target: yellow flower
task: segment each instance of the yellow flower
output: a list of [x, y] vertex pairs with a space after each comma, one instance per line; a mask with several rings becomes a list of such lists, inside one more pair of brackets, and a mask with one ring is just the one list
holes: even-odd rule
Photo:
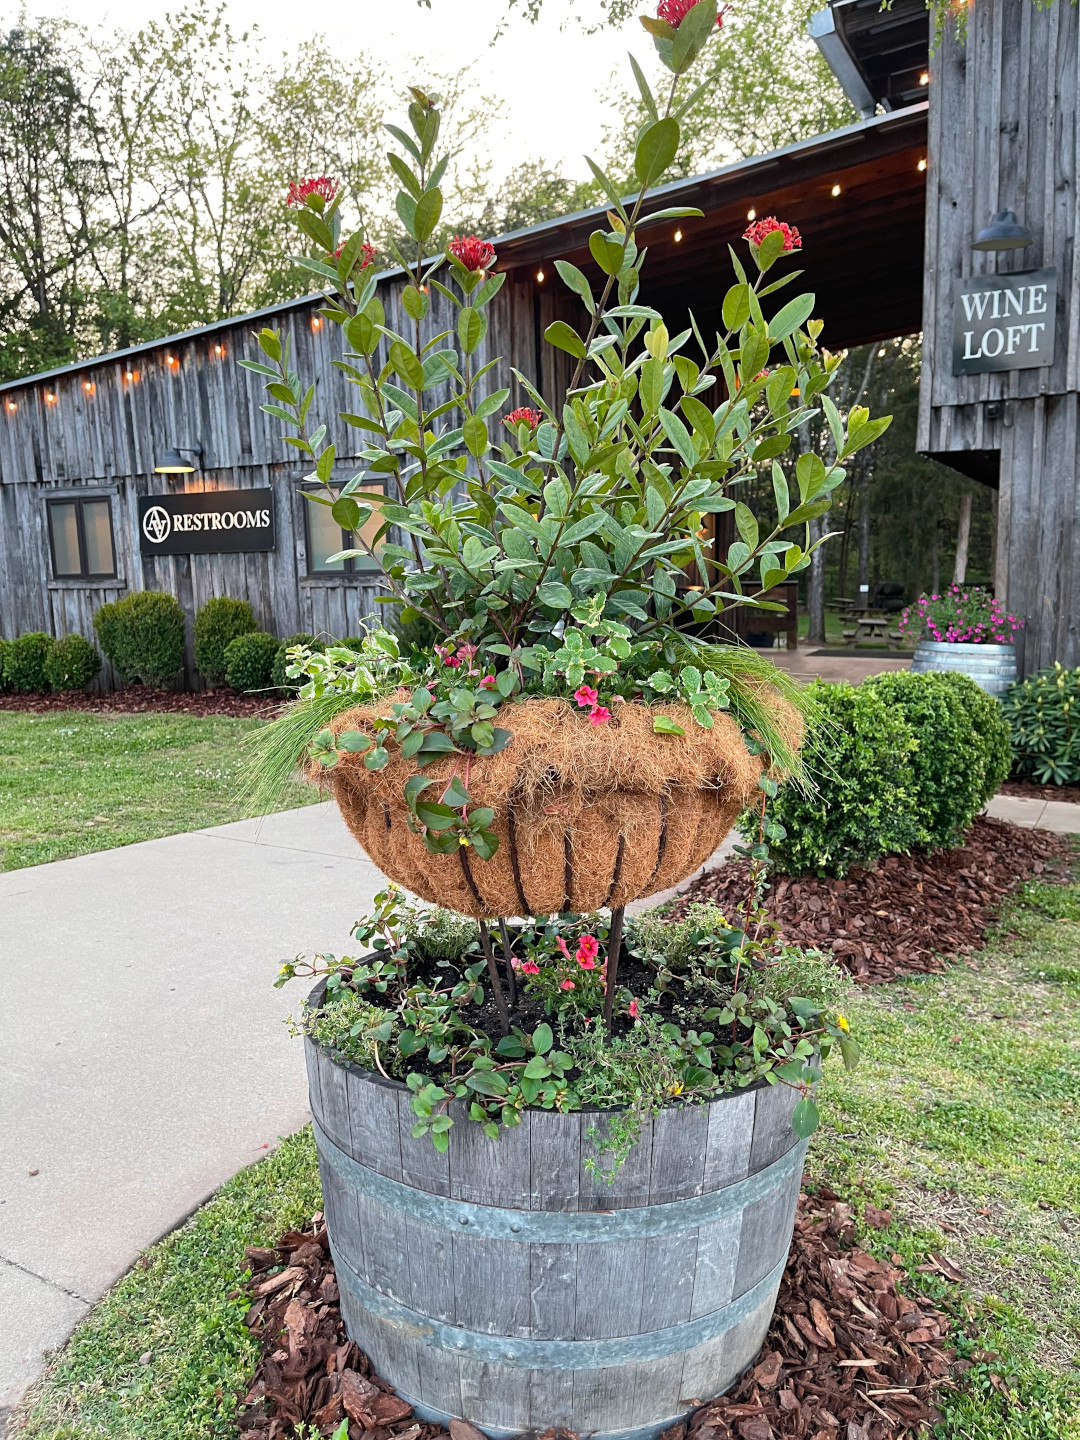
[[467, 847], [469, 844], [469, 840], [464, 836], [459, 836], [459, 845]]
[[681, 1084], [677, 1084], [671, 1088], [671, 1094], [676, 1096], [681, 1094], [683, 1090], [683, 1086]]
[[843, 1031], [848, 1032], [850, 1028], [847, 1018], [843, 1015], [837, 1015], [837, 1024]]

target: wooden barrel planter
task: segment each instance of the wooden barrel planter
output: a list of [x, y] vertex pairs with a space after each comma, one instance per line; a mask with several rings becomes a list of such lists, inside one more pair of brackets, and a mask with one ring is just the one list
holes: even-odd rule
[[1000, 699], [1017, 679], [1015, 647], [1011, 644], [944, 642], [921, 640], [917, 643], [911, 669], [915, 673], [927, 673], [953, 671], [968, 675], [986, 692]]
[[806, 1147], [792, 1131], [791, 1112], [797, 1096], [788, 1086], [763, 1084], [697, 1105], [673, 1105], [656, 1116], [609, 1185], [586, 1167], [606, 1123], [603, 1113], [526, 1111], [522, 1123], [491, 1140], [456, 1107], [448, 1155], [413, 1137], [407, 1087], [335, 1059], [307, 1038], [306, 1053], [325, 1211], [346, 1326], [375, 1368], [427, 1420], [463, 1418], [495, 1438], [559, 1426], [616, 1440], [651, 1440], [696, 1402], [725, 1392], [751, 1362], [765, 1337], [788, 1252]]

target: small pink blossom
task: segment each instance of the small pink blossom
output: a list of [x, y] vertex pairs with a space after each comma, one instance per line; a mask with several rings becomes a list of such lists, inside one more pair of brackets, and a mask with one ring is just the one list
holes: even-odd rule
[[607, 723], [611, 718], [611, 713], [609, 709], [603, 706], [598, 705], [594, 705], [589, 714], [589, 720], [591, 724], [598, 725]]
[[631, 1019], [637, 1020], [639, 1015], [638, 1002], [636, 997], [632, 999], [628, 1008], [628, 1013]]
[[496, 688], [496, 678], [493, 674], [489, 674], [482, 677], [479, 683], [480, 688], [490, 690]]
[[564, 979], [560, 985], [560, 989], [564, 991], [570, 991], [576, 989], [575, 982], [569, 979]]
[[599, 951], [599, 943], [593, 935], [585, 935], [580, 938], [575, 958], [580, 962], [586, 960], [594, 961]]
[[597, 705], [599, 699], [597, 690], [583, 683], [574, 694], [574, 699], [580, 708], [585, 708]]
[[538, 975], [540, 972], [540, 968], [534, 961], [526, 961], [521, 966], [522, 973], [529, 975]]

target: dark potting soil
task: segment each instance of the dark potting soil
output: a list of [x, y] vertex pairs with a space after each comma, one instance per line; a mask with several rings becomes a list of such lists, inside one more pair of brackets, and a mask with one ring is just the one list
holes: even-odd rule
[[[853, 868], [843, 880], [773, 875], [764, 901], [786, 942], [829, 950], [856, 980], [868, 983], [888, 982], [901, 974], [940, 972], [950, 956], [965, 955], [982, 946], [1004, 900], [1027, 879], [1066, 879], [1070, 852], [1069, 838], [980, 816], [973, 823], [962, 846], [952, 849], [885, 857], [874, 870]], [[746, 861], [736, 861], [721, 866], [698, 879], [676, 902], [672, 913], [679, 917], [693, 900], [713, 900], [732, 918], [744, 907], [749, 882]]]
[[0, 694], [0, 710], [29, 713], [49, 713], [74, 710], [92, 713], [113, 714], [162, 713], [194, 715], [198, 717], [219, 716], [234, 718], [274, 718], [285, 702], [279, 698], [245, 694], [229, 689], [196, 692], [176, 692], [132, 684], [109, 694], [99, 695], [80, 690], [61, 691], [54, 694]]
[[[895, 1255], [891, 1264], [877, 1259], [857, 1244], [852, 1208], [828, 1188], [801, 1194], [791, 1248], [769, 1334], [754, 1363], [728, 1395], [714, 1400], [686, 1398], [692, 1413], [667, 1431], [661, 1440], [790, 1440], [820, 1435], [848, 1440], [906, 1440], [936, 1421], [935, 1393], [949, 1382], [953, 1362], [947, 1317], [919, 1293]], [[247, 1392], [239, 1402], [237, 1428], [249, 1440], [287, 1440], [303, 1424], [328, 1437], [346, 1417], [371, 1440], [485, 1440], [473, 1425], [453, 1420], [448, 1429], [419, 1420], [346, 1334], [323, 1216], [313, 1216], [310, 1231], [288, 1231], [273, 1248], [247, 1248], [252, 1275], [241, 1293], [251, 1298], [245, 1323], [261, 1344], [261, 1356]], [[948, 1260], [935, 1258], [926, 1268], [953, 1282], [964, 1278]], [[862, 1219], [867, 1227], [883, 1228], [892, 1216], [867, 1205]], [[539, 1440], [576, 1440], [572, 1432], [551, 1429]]]

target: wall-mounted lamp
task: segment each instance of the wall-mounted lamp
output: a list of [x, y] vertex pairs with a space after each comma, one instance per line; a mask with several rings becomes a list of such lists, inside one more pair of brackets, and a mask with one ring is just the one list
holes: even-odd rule
[[920, 87], [926, 87], [929, 83], [929, 75], [928, 71], [922, 71], [919, 76], [918, 83]]
[[176, 356], [169, 354], [166, 359], [167, 366], [171, 368], [176, 368], [179, 364]]
[[9, 412], [13, 412], [17, 410], [17, 403], [13, 400], [9, 400], [7, 403], [7, 408]]
[[155, 473], [171, 475], [179, 475], [193, 473], [198, 467], [183, 457], [192, 455], [201, 461], [202, 455], [201, 448], [170, 447], [156, 457], [154, 469]]
[[1028, 229], [1019, 223], [1014, 212], [1010, 210], [1002, 210], [994, 213], [989, 225], [978, 233], [972, 248], [981, 251], [997, 251], [1024, 248], [1032, 244], [1034, 238]]
[[125, 379], [130, 383], [135, 383], [137, 379], [137, 372], [130, 368], [125, 371]]
[[676, 229], [673, 236], [675, 243], [680, 243], [683, 238], [683, 233], [681, 229]]
[[310, 326], [313, 332], [316, 332], [322, 328], [322, 318], [316, 315], [311, 318]]
[[214, 345], [214, 352], [216, 356], [221, 357], [224, 352], [224, 347], [219, 343]]

